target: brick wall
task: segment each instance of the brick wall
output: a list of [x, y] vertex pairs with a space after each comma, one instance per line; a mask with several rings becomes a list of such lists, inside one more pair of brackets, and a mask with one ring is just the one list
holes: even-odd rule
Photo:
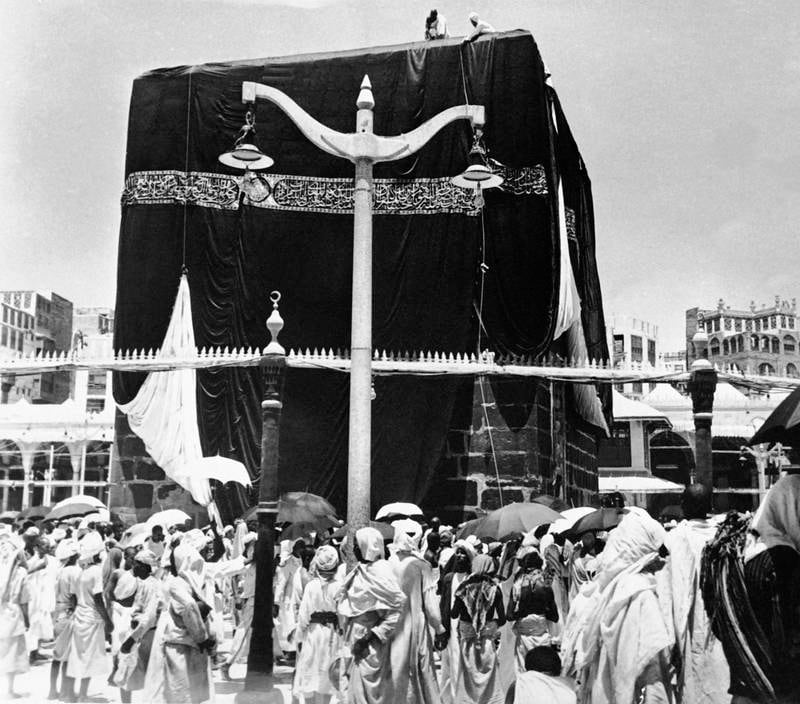
[[[589, 427], [571, 411], [571, 395], [557, 387], [552, 399], [555, 413], [551, 414], [550, 384], [543, 382], [531, 382], [528, 387], [529, 402], [498, 403], [490, 382], [477, 380], [464, 391], [472, 394], [472, 413], [470, 418], [456, 418], [448, 435], [444, 453], [423, 503], [426, 512], [439, 515], [446, 523], [457, 523], [473, 517], [482, 510], [487, 511], [500, 507], [501, 492], [504, 504], [532, 499], [541, 494], [553, 494], [558, 492], [554, 482], [559, 474], [565, 482], [567, 500], [577, 506], [596, 503], [598, 487], [597, 462], [597, 442]], [[510, 428], [506, 418], [525, 422]], [[494, 381], [495, 386], [519, 382]]]

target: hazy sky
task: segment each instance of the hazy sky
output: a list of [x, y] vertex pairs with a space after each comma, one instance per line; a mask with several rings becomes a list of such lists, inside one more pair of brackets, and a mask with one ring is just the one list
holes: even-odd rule
[[114, 305], [117, 242], [131, 81], [142, 72], [161, 67], [398, 43], [422, 39], [426, 14], [434, 6], [447, 17], [453, 36], [468, 32], [467, 14], [474, 9], [500, 29], [531, 29], [544, 57], [593, 180], [598, 259], [606, 312], [639, 316], [660, 326], [664, 351], [682, 346], [684, 309], [694, 305], [713, 306], [721, 296], [735, 308], [770, 301], [775, 294], [800, 298], [800, 248], [795, 244], [800, 214], [800, 4], [795, 0], [619, 0], [523, 0], [519, 2], [435, 0], [143, 0], [0, 0], [0, 60], [3, 72], [0, 105], [0, 288], [50, 288], [81, 305]]

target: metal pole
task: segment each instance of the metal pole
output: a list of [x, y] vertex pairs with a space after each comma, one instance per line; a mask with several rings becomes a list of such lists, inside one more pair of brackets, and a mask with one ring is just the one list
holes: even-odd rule
[[79, 494], [84, 494], [85, 482], [86, 463], [87, 457], [87, 440], [84, 439], [81, 450], [81, 462], [80, 466], [79, 489]]

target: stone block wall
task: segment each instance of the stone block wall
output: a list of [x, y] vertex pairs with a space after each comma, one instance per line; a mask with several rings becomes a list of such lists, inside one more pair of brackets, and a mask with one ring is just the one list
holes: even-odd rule
[[[597, 441], [586, 425], [571, 409], [571, 394], [564, 385], [554, 383], [552, 400], [549, 383], [530, 381], [526, 405], [517, 400], [497, 403], [490, 380], [465, 383], [457, 407], [467, 409], [461, 417], [454, 418], [441, 458], [422, 504], [427, 513], [440, 516], [445, 523], [455, 524], [499, 507], [503, 504], [529, 500], [541, 494], [557, 495], [563, 482], [567, 501], [575, 506], [596, 504], [598, 496]], [[118, 411], [116, 421], [116, 451], [111, 470], [111, 505], [124, 518], [133, 522], [144, 520], [155, 510], [178, 507], [191, 515], [205, 513], [182, 488], [166, 477], [163, 471], [146, 452], [143, 442], [131, 431], [125, 415]], [[506, 418], [515, 419], [520, 427], [510, 428]], [[493, 384], [517, 383], [494, 380]]]
[[505, 408], [496, 399], [489, 381], [476, 379], [472, 388], [464, 391], [473, 394], [471, 418], [456, 418], [448, 435], [444, 453], [423, 503], [426, 512], [440, 516], [445, 523], [455, 524], [499, 507], [503, 504], [530, 500], [541, 494], [558, 495], [560, 483], [566, 483], [566, 500], [576, 506], [596, 504], [598, 499], [597, 442], [589, 427], [572, 411], [569, 391], [557, 383], [551, 400], [550, 383], [544, 382], [532, 383], [530, 413], [522, 427], [511, 428], [505, 418], [524, 418], [527, 407], [516, 402]]
[[111, 507], [127, 522], [137, 522], [146, 520], [153, 512], [169, 508], [181, 509], [188, 514], [205, 516], [205, 509], [192, 502], [191, 495], [167, 477], [164, 472], [147, 453], [143, 442], [131, 429], [124, 414], [117, 409], [115, 421], [115, 452], [110, 472]]

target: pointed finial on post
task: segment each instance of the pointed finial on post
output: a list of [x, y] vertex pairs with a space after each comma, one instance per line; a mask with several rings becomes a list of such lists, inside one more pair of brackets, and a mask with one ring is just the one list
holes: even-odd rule
[[371, 87], [371, 83], [367, 74], [365, 74], [360, 87], [360, 92], [357, 99], [356, 106], [360, 109], [367, 109], [371, 110], [375, 107], [375, 103]]
[[282, 330], [284, 322], [278, 310], [278, 306], [281, 296], [280, 291], [272, 291], [270, 295], [270, 299], [273, 305], [273, 310], [268, 319], [266, 324], [271, 336], [271, 341], [264, 350], [263, 355], [286, 355], [285, 349], [278, 341], [278, 335]]

